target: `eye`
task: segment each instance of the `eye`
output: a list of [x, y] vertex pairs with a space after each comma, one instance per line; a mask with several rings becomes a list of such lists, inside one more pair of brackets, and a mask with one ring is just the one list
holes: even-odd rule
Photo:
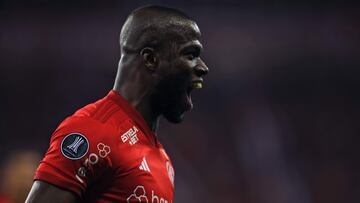
[[185, 57], [189, 60], [193, 60], [199, 57], [200, 53], [198, 52], [194, 52], [196, 51], [192, 52], [185, 53]]
[[184, 47], [181, 52], [182, 56], [186, 59], [190, 61], [192, 61], [200, 57], [200, 54], [202, 50], [202, 47], [199, 45], [189, 45], [191, 46]]

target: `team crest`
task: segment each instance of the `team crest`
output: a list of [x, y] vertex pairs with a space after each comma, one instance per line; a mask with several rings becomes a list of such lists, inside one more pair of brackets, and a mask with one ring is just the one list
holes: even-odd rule
[[61, 147], [61, 151], [63, 155], [67, 158], [72, 160], [76, 160], [80, 159], [85, 156], [89, 149], [89, 143], [86, 137], [83, 135], [79, 133], [72, 133], [68, 135], [62, 140]]

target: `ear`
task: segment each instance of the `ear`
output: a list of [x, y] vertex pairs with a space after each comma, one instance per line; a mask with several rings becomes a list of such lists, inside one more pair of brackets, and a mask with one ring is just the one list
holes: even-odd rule
[[149, 47], [144, 47], [140, 52], [140, 54], [142, 58], [144, 61], [145, 67], [149, 70], [153, 72], [156, 68], [158, 63], [158, 60], [156, 56], [155, 51], [153, 48]]

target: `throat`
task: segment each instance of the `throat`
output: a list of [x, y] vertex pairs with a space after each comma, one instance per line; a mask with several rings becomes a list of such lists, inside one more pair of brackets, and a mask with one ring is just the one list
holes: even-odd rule
[[153, 111], [155, 110], [151, 107], [150, 102], [140, 102], [136, 104], [135, 103], [134, 107], [142, 116], [149, 128], [149, 129], [155, 133], [157, 132], [160, 118], [160, 116]]
[[[132, 85], [128, 83], [124, 84], [114, 86], [115, 91], [116, 91], [126, 99], [133, 108], [135, 108], [138, 113], [142, 116], [146, 123], [149, 129], [155, 133], [157, 132], [159, 120], [160, 115], [158, 115], [152, 105], [151, 94], [152, 91], [150, 91], [148, 86], [144, 87], [133, 85]], [[140, 83], [135, 83], [138, 84]]]

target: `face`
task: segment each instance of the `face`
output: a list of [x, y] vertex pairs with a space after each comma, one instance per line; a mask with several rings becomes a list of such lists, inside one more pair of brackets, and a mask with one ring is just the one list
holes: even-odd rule
[[178, 123], [182, 121], [184, 116], [184, 112], [193, 109], [193, 104], [191, 98], [191, 94], [194, 89], [201, 89], [203, 85], [203, 78], [201, 77], [208, 73], [208, 68], [204, 62], [200, 57], [203, 48], [199, 40], [200, 36], [200, 31], [196, 24], [194, 23], [188, 26], [189, 31], [181, 34], [181, 40], [176, 41], [168, 52], [170, 54], [162, 60], [160, 64], [161, 74], [161, 79], [158, 86], [159, 97], [161, 101], [156, 103], [162, 105], [160, 106], [162, 114], [167, 120], [174, 123]]

